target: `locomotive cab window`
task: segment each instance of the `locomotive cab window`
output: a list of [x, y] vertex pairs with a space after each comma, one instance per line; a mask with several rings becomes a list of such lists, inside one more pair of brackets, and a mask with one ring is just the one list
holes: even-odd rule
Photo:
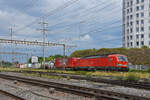
[[121, 61], [128, 61], [126, 57], [122, 56], [118, 56], [118, 60]]

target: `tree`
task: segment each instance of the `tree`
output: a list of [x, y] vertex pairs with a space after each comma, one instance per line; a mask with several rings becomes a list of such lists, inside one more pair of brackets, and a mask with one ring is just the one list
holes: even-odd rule
[[[63, 56], [59, 54], [53, 56], [52, 55], [48, 57], [45, 57], [45, 61], [47, 62], [50, 61], [54, 61], [55, 58], [63, 58]], [[38, 57], [38, 62], [41, 63], [43, 62], [43, 57]], [[28, 63], [32, 63], [31, 60], [31, 58], [29, 58]]]
[[63, 58], [63, 56], [59, 54], [52, 56], [55, 58]]

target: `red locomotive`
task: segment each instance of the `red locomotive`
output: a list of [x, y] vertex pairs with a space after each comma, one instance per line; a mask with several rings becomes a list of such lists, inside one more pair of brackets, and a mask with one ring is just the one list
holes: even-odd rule
[[55, 63], [54, 65], [56, 69], [64, 69], [79, 70], [110, 70], [114, 71], [115, 70], [124, 71], [128, 71], [128, 61], [126, 56], [119, 54], [108, 54], [106, 55], [98, 56], [94, 56], [79, 58], [67, 58], [65, 59], [61, 58], [55, 59]]

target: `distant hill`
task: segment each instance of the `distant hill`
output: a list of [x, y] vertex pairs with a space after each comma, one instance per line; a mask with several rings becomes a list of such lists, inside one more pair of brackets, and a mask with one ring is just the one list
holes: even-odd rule
[[133, 64], [134, 65], [145, 65], [150, 66], [150, 48], [141, 48], [143, 49], [135, 48], [130, 49], [120, 48], [114, 48], [110, 49], [106, 48], [101, 48], [103, 49], [92, 49], [82, 50], [78, 50], [74, 52], [69, 56], [74, 57], [82, 57], [91, 56], [96, 55], [94, 56], [101, 55], [111, 53], [117, 53], [125, 55], [128, 57], [129, 62]]

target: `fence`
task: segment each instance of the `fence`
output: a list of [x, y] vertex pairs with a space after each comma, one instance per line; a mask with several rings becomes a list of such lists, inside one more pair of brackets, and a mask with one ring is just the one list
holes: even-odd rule
[[143, 65], [129, 65], [129, 68], [135, 70], [146, 70], [150, 67]]

